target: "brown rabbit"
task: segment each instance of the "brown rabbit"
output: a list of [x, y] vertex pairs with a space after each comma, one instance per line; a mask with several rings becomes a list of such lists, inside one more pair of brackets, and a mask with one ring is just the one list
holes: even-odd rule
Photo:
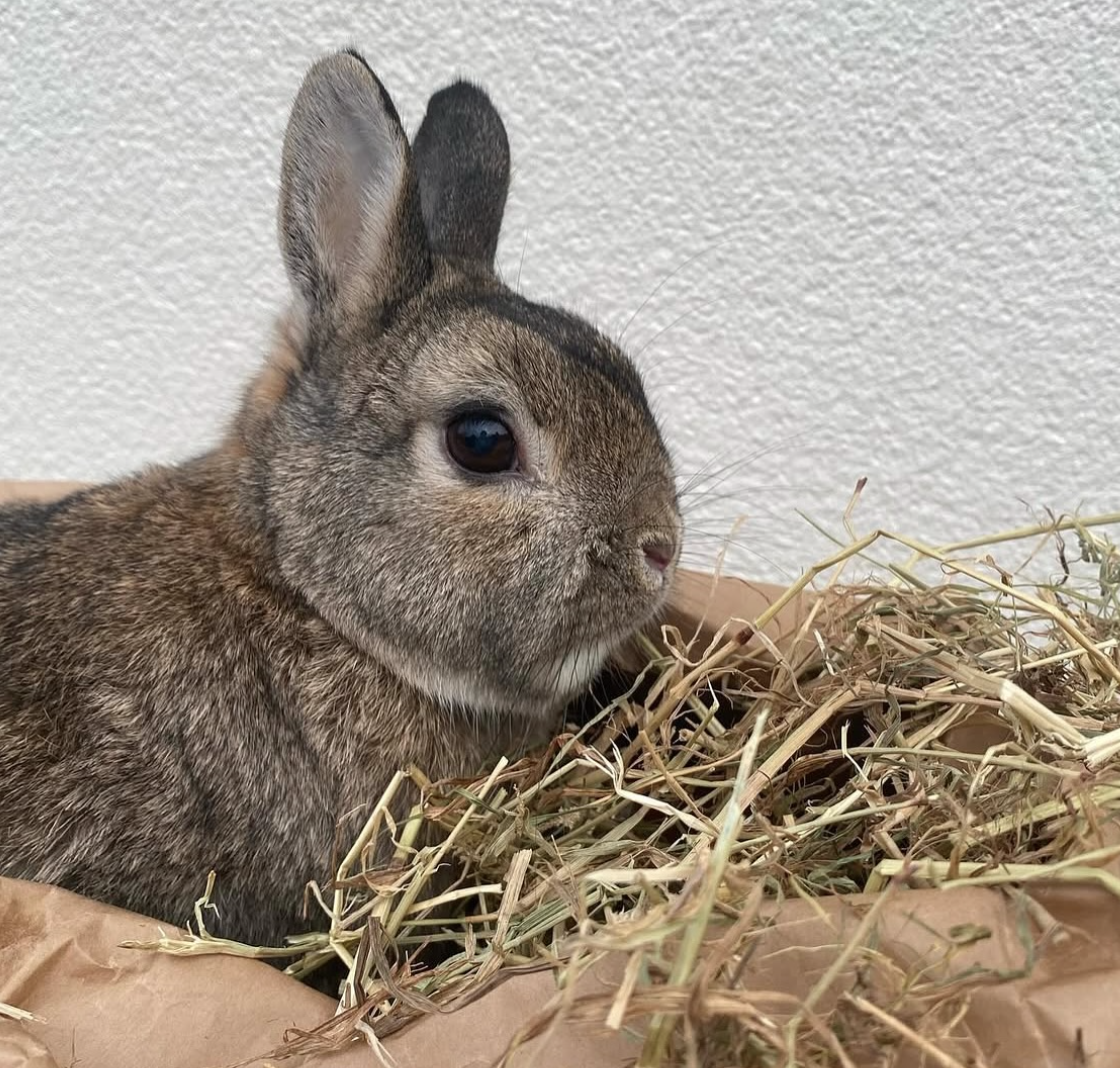
[[679, 553], [681, 526], [670, 460], [632, 363], [589, 324], [565, 312], [524, 299], [498, 281], [493, 265], [509, 177], [508, 145], [501, 121], [483, 91], [461, 81], [434, 95], [411, 150], [389, 95], [359, 54], [342, 51], [312, 67], [295, 102], [284, 146], [278, 230], [294, 297], [275, 350], [218, 448], [178, 466], [158, 468], [49, 503], [0, 510], [0, 874], [46, 881], [171, 922], [183, 923], [211, 868], [218, 874], [219, 934], [268, 945], [300, 930], [304, 884], [327, 879], [337, 820], [371, 805], [395, 770], [415, 761], [432, 776], [478, 773], [495, 757], [548, 734], [564, 704], [585, 689], [613, 651], [662, 607]]

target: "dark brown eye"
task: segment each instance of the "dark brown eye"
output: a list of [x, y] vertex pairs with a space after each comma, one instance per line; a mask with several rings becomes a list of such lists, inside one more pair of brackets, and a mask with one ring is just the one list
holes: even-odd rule
[[447, 428], [447, 448], [453, 460], [465, 470], [478, 474], [495, 474], [511, 470], [515, 467], [517, 458], [516, 442], [512, 433], [502, 420], [488, 413], [472, 413], [455, 417]]

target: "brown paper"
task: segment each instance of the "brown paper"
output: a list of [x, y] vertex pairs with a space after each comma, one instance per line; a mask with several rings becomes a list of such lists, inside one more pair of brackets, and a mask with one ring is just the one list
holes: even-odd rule
[[0, 504], [12, 501], [47, 501], [56, 499], [68, 493], [86, 487], [85, 483], [65, 481], [12, 481], [0, 480]]
[[[118, 947], [127, 939], [153, 939], [161, 928], [155, 922], [46, 886], [0, 878], [0, 1000], [42, 1018], [23, 1022], [0, 1018], [0, 1068], [29, 1065], [35, 1068], [218, 1068], [263, 1055], [281, 1043], [287, 1027], [311, 1028], [331, 1018], [335, 1003], [261, 962], [220, 956], [185, 959]], [[925, 964], [946, 979], [974, 965], [1021, 977], [974, 986], [947, 1052], [965, 1064], [981, 1055], [994, 1068], [1120, 1066], [1120, 1014], [1112, 1006], [1120, 987], [1120, 900], [1097, 886], [1052, 886], [1023, 893], [976, 887], [947, 890], [899, 890], [884, 904], [875, 929], [875, 948], [906, 972]], [[385, 1040], [385, 1047], [399, 1068], [485, 1068], [556, 993], [550, 974], [514, 975], [460, 1011], [426, 1017]], [[855, 895], [808, 904], [800, 900], [769, 908], [770, 925], [760, 932], [743, 981], [776, 1020], [788, 1013], [788, 1003], [765, 995], [777, 993], [803, 1000], [836, 959], [874, 899]], [[707, 641], [730, 618], [747, 625], [782, 592], [777, 587], [687, 573], [680, 576], [668, 622]], [[564, 1024], [523, 1048], [511, 1063], [517, 1068], [612, 1068], [634, 1062], [639, 1046], [626, 1034]], [[762, 633], [784, 651], [808, 617], [811, 598], [795, 599]], [[343, 1068], [381, 1064], [369, 1047], [355, 1044], [343, 1051], [284, 1063]], [[622, 959], [609, 957], [585, 977], [577, 992], [613, 991], [622, 975]], [[49, 499], [77, 484], [0, 484], [0, 497]], [[856, 966], [849, 961], [819, 1004], [822, 1011], [857, 983]], [[945, 955], [949, 933], [962, 924], [988, 934]], [[847, 1052], [855, 1065], [881, 1064], [856, 1038]], [[899, 1065], [917, 1064], [912, 1049], [901, 1043]], [[984, 725], [974, 740], [980, 742], [998, 724]], [[859, 989], [873, 1001], [874, 984]]]
[[[44, 885], [0, 878], [0, 1001], [35, 1014], [42, 1022], [17, 1022], [0, 1018], [0, 1068], [28, 1064], [49, 1068], [219, 1068], [263, 1055], [281, 1044], [287, 1027], [310, 1029], [331, 1018], [336, 1003], [262, 962], [217, 955], [187, 958], [119, 947], [126, 940], [150, 941], [175, 928]], [[513, 978], [455, 1014], [428, 1017], [384, 1042], [399, 1068], [485, 1068], [521, 1026], [556, 990], [552, 980], [545, 972]], [[519, 1068], [567, 1068], [570, 1063], [618, 1064], [633, 1047], [622, 1037], [606, 1044], [599, 1035], [567, 1033], [560, 1047], [532, 1044], [512, 1063]], [[369, 1047], [356, 1045], [340, 1052], [287, 1061], [291, 1065], [355, 1068], [379, 1063]]]
[[[0, 1066], [111, 1068], [218, 1068], [262, 1055], [280, 1044], [286, 1027], [308, 1028], [331, 1018], [334, 1002], [259, 962], [220, 956], [186, 959], [117, 947], [125, 939], [154, 937], [160, 927], [153, 922], [52, 888], [0, 878], [0, 1000], [37, 1014], [44, 1022], [0, 1021]], [[1034, 891], [1028, 911], [1025, 894], [968, 888], [900, 891], [883, 909], [876, 926], [875, 948], [906, 972], [927, 965], [947, 979], [976, 966], [1004, 973], [1026, 971], [1022, 978], [970, 988], [968, 1009], [946, 1050], [965, 1064], [980, 1054], [995, 1068], [1046, 1065], [1077, 1067], [1077, 1043], [1101, 1066], [1120, 1063], [1120, 1016], [1112, 1006], [1120, 981], [1120, 899], [1096, 887], [1058, 887]], [[426, 1017], [384, 1042], [399, 1068], [486, 1068], [556, 991], [548, 973], [511, 977], [477, 1001], [454, 1013]], [[873, 899], [858, 895], [819, 902], [820, 910], [800, 900], [770, 909], [771, 925], [760, 931], [743, 986], [759, 993], [759, 1005], [780, 1021], [790, 1008], [768, 992], [804, 999], [835, 960]], [[518, 1068], [613, 1068], [633, 1060], [637, 1041], [605, 1029], [564, 1025], [520, 1050], [511, 1063]], [[290, 1061], [292, 1065], [348, 1068], [379, 1063], [369, 1048], [357, 1044], [343, 1051]], [[577, 988], [577, 994], [613, 990], [622, 976], [622, 959], [608, 957]], [[856, 983], [856, 966], [849, 963], [818, 1005], [823, 1012]], [[946, 954], [950, 931], [965, 923], [991, 935]], [[847, 1052], [859, 1066], [877, 1063], [857, 1048]]]

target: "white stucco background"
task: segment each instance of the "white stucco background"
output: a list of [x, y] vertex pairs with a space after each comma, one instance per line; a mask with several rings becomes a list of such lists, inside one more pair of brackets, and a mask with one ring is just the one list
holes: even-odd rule
[[4, 3], [0, 20], [0, 477], [108, 478], [150, 460], [179, 459], [210, 444], [260, 357], [286, 289], [273, 230], [279, 151], [288, 108], [309, 62], [346, 42], [362, 48], [393, 94], [411, 134], [432, 91], [458, 73], [483, 82], [504, 113], [515, 169], [499, 263], [528, 294], [571, 304], [617, 334], [640, 307], [624, 338], [642, 367], [684, 477], [730, 466], [690, 503], [692, 562], [709, 560], [729, 522], [745, 514], [735, 568], [760, 577], [788, 577], [820, 555], [822, 544], [797, 509], [835, 528], [856, 479], [870, 479], [855, 521], [945, 541], [1022, 524], [1050, 510], [1120, 510], [1115, 454], [1120, 430], [1120, 7], [1103, 1], [679, 0], [625, 4], [470, 2], [266, 5], [253, 0], [171, 6], [75, 0], [66, 4]]

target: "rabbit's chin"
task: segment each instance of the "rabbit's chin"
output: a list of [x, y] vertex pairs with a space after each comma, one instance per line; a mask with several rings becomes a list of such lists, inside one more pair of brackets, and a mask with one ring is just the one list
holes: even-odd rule
[[489, 713], [547, 719], [556, 715], [597, 677], [617, 643], [597, 642], [570, 650], [562, 656], [527, 673], [529, 681], [523, 686], [512, 688], [489, 681], [482, 673], [466, 674], [432, 665], [419, 669], [414, 665], [396, 663], [395, 668], [409, 683], [444, 707], [484, 714]]

